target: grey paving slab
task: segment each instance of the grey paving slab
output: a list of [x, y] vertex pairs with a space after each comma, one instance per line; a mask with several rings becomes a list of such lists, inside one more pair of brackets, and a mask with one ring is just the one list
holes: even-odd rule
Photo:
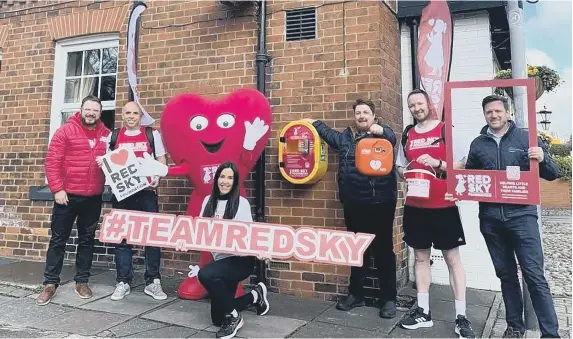
[[310, 321], [318, 316], [330, 307], [335, 303], [322, 301], [306, 299], [287, 295], [282, 295], [269, 292], [268, 297], [270, 308], [268, 315], [273, 315], [296, 319]]
[[5, 295], [13, 297], [23, 297], [36, 293], [32, 290], [26, 289], [12, 286], [0, 285], [0, 295]]
[[34, 300], [29, 298], [20, 298], [8, 303], [2, 304], [1, 309], [2, 315], [0, 319], [0, 323], [7, 325], [11, 325], [21, 327], [26, 327], [36, 325], [38, 322], [53, 318], [71, 311], [72, 309], [53, 304], [49, 304], [45, 306], [36, 306]]
[[163, 323], [137, 318], [133, 318], [123, 323], [109, 329], [103, 332], [98, 333], [98, 336], [109, 337], [121, 337], [131, 335], [138, 333], [157, 329], [168, 326]]
[[[72, 281], [59, 287], [58, 288], [55, 295], [52, 300], [52, 303], [67, 306], [74, 307], [78, 307], [88, 303], [90, 303], [102, 298], [104, 298], [112, 294], [114, 290], [114, 287], [108, 285], [91, 283], [91, 281], [89, 285], [93, 293], [93, 297], [90, 299], [83, 299], [78, 296], [75, 291], [75, 282]], [[39, 293], [35, 293], [27, 296], [32, 299], [36, 299]]]
[[14, 262], [17, 262], [17, 260], [11, 258], [1, 257], [0, 258], [0, 266], [6, 265]]
[[[124, 337], [129, 338], [186, 338], [190, 337], [198, 332], [198, 330], [184, 327], [176, 326], [167, 326], [162, 328], [146, 331]], [[214, 338], [212, 332], [209, 337]]]
[[[214, 333], [210, 332], [203, 331], [199, 331], [197, 332], [188, 338], [215, 338]], [[241, 338], [240, 333], [241, 332], [239, 332], [236, 337]]]
[[68, 333], [51, 331], [46, 331], [35, 329], [24, 328], [9, 326], [0, 326], [0, 337], [5, 338], [58, 338], [63, 338], [68, 336]]
[[121, 337], [135, 334], [146, 331], [153, 330], [168, 326], [167, 324], [139, 318], [132, 318], [132, 319], [97, 334], [98, 337]]
[[379, 309], [372, 307], [359, 307], [347, 312], [338, 310], [334, 307], [331, 307], [319, 316], [316, 321], [345, 326], [358, 328], [381, 333], [389, 333], [394, 326], [403, 316], [406, 312], [397, 312], [396, 318], [390, 319], [379, 318]]
[[[0, 305], [6, 303], [8, 303], [13, 302], [17, 300], [17, 298], [5, 296], [0, 296]], [[1, 323], [1, 319], [0, 321]]]
[[129, 316], [109, 313], [88, 311], [88, 310], [73, 309], [72, 311], [52, 318], [44, 321], [37, 322], [33, 327], [41, 329], [51, 330], [65, 332], [69, 332], [86, 336], [94, 335], [124, 322], [129, 319]]
[[[0, 282], [4, 282], [5, 284], [26, 286], [31, 287], [36, 287], [41, 285], [43, 281], [43, 274], [45, 263], [43, 262], [29, 261], [19, 261], [0, 266]], [[74, 267], [69, 265], [64, 265], [60, 277], [62, 283], [63, 283], [73, 280], [75, 273]], [[104, 271], [104, 269], [102, 268], [93, 267], [91, 271], [92, 275]]]
[[[283, 338], [294, 332], [299, 328], [307, 323], [306, 321], [278, 316], [267, 315], [263, 316], [259, 316], [254, 313], [248, 312], [242, 312], [244, 319], [244, 325], [239, 332], [239, 336], [247, 338]], [[205, 330], [215, 332], [220, 328], [215, 326], [211, 326]]]
[[[407, 330], [400, 327], [396, 327], [390, 334], [390, 337], [395, 338], [458, 338], [458, 336], [454, 331], [454, 325], [451, 323], [437, 320], [433, 320], [434, 326], [430, 328], [422, 328], [415, 330]], [[478, 334], [476, 337], [480, 337]]]
[[175, 325], [201, 330], [205, 330], [212, 325], [210, 317], [210, 304], [205, 302], [199, 302], [188, 300], [178, 300], [173, 303], [152, 312], [146, 314], [140, 317], [146, 319], [153, 320]]
[[[124, 338], [188, 338], [199, 331], [191, 328], [184, 327], [178, 326], [169, 326], [163, 327], [158, 329], [142, 332], [136, 334], [123, 337]], [[213, 335], [211, 332], [211, 338]]]
[[380, 338], [383, 334], [376, 332], [350, 327], [340, 325], [317, 322], [312, 322], [298, 329], [290, 338]]
[[[496, 293], [491, 291], [472, 289], [466, 289], [466, 303], [469, 304], [485, 306], [490, 307], [494, 300]], [[432, 284], [430, 287], [430, 299], [433, 299], [449, 301], [454, 301], [454, 296], [450, 286], [448, 285], [440, 285]]]
[[114, 301], [108, 296], [80, 306], [79, 308], [105, 312], [129, 315], [136, 316], [152, 310], [175, 300], [174, 298], [168, 298], [165, 300], [156, 300], [146, 294], [139, 292], [131, 292], [129, 295], [118, 301]]

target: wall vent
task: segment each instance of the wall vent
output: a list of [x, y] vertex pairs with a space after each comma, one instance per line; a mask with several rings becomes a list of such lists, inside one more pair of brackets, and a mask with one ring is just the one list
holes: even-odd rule
[[316, 38], [316, 7], [311, 7], [307, 8], [303, 8], [286, 11], [286, 25], [285, 29], [286, 41], [298, 41], [314, 39]]

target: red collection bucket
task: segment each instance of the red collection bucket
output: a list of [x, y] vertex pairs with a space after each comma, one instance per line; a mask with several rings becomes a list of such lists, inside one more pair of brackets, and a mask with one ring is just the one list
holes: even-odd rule
[[436, 174], [424, 169], [407, 169], [410, 164], [409, 163], [404, 172], [404, 178], [407, 184], [407, 190], [406, 197], [411, 198], [427, 200], [430, 196], [430, 186], [432, 181], [436, 178]]

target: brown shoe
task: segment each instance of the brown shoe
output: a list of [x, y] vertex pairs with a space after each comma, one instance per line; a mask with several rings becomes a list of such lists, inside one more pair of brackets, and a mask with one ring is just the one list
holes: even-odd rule
[[44, 289], [37, 298], [36, 301], [36, 305], [41, 306], [43, 306], [49, 304], [54, 296], [57, 288], [55, 284], [49, 284], [45, 285]]
[[92, 292], [87, 283], [76, 283], [75, 287], [75, 291], [81, 299], [88, 299], [92, 298], [93, 295]]

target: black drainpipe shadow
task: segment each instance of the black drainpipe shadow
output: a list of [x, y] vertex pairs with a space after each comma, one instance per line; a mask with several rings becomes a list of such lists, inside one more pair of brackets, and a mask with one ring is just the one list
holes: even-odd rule
[[[258, 35], [256, 59], [256, 80], [257, 88], [262, 94], [266, 96], [266, 65], [269, 59], [266, 49], [266, 1], [257, 1], [258, 17]], [[255, 184], [255, 206], [256, 204], [255, 219], [256, 222], [266, 222], [265, 207], [265, 193], [266, 189], [265, 185], [266, 171], [265, 167], [266, 163], [265, 159], [266, 153], [264, 149], [256, 165], [255, 174], [256, 179]], [[266, 270], [266, 262], [258, 260], [257, 269], [257, 277], [260, 282], [267, 283]]]

